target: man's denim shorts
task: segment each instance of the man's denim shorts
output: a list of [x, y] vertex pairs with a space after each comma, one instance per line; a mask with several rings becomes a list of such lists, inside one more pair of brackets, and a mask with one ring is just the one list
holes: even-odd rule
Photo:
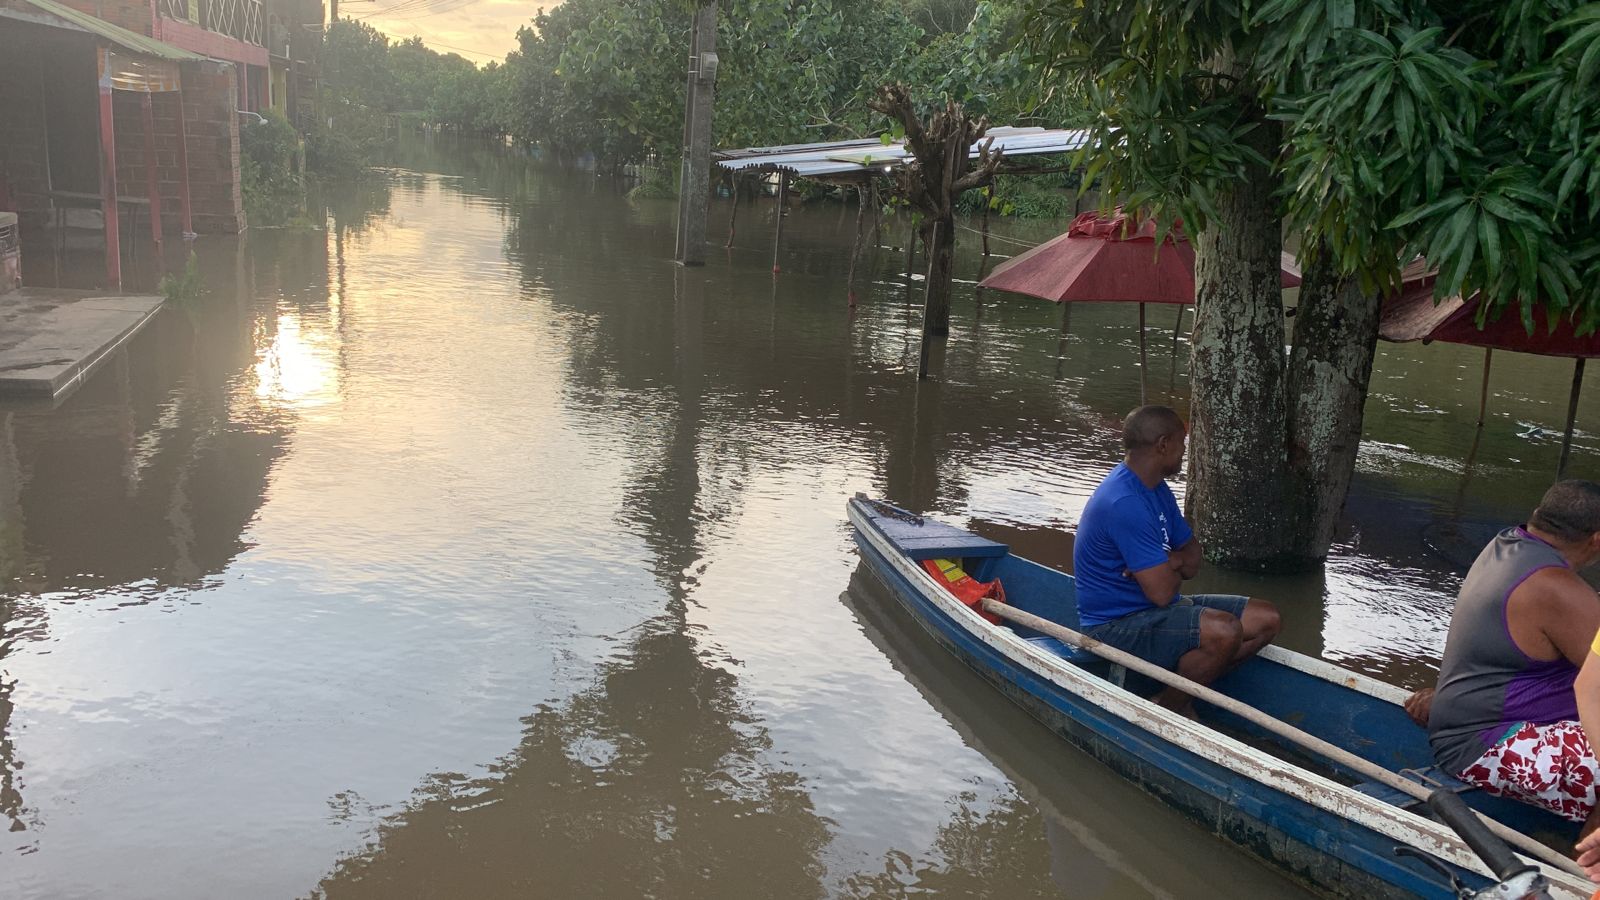
[[1241, 618], [1249, 598], [1235, 595], [1193, 595], [1181, 597], [1165, 607], [1153, 607], [1083, 630], [1086, 635], [1170, 670], [1175, 670], [1179, 659], [1199, 645], [1199, 634], [1202, 611], [1207, 608], [1219, 610]]

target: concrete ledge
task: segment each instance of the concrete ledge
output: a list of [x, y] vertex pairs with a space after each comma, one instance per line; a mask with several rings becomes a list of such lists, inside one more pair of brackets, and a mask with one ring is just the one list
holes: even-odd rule
[[58, 402], [64, 399], [163, 308], [162, 297], [55, 289], [26, 288], [0, 296], [0, 396]]

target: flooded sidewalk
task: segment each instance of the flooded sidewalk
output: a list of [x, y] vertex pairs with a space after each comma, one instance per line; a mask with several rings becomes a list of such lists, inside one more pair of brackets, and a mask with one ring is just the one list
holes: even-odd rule
[[50, 404], [65, 400], [162, 310], [163, 297], [65, 289], [27, 287], [0, 295], [0, 403], [20, 402]]

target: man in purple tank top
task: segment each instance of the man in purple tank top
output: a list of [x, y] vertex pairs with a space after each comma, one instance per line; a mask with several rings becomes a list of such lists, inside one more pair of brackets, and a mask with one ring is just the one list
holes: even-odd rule
[[1600, 625], [1600, 597], [1576, 572], [1600, 560], [1600, 484], [1571, 479], [1557, 483], [1546, 493], [1526, 525], [1501, 531], [1479, 555], [1462, 585], [1452, 617], [1436, 690], [1415, 695], [1406, 706], [1427, 728], [1439, 767], [1489, 792], [1543, 807], [1583, 825], [1585, 836], [1600, 823], [1595, 811], [1600, 767], [1580, 724], [1573, 684]]

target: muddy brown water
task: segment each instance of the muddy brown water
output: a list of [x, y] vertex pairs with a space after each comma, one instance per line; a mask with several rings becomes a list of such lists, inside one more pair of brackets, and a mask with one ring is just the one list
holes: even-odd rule
[[[932, 382], [915, 382], [917, 330], [904, 285], [898, 225], [866, 259], [859, 309], [847, 311], [843, 279], [853, 213], [824, 203], [792, 210], [778, 279], [770, 275], [771, 200], [741, 208], [736, 244], [698, 271], [671, 265], [673, 204], [625, 199], [608, 179], [551, 171], [507, 150], [442, 143], [412, 146], [373, 184], [334, 196], [327, 232], [270, 232], [198, 244], [208, 295], [171, 311], [61, 408], [0, 413], [0, 897], [811, 897], [908, 895], [1074, 898], [1296, 896], [1303, 892], [1116, 779], [1000, 698], [931, 642], [856, 564], [842, 503], [860, 489], [978, 528], [1047, 563], [1066, 566], [1077, 513], [1117, 454], [1116, 420], [1140, 399], [1133, 308], [1079, 306], [1063, 341], [1058, 308], [959, 287], [951, 339]], [[1283, 605], [1286, 645], [1408, 685], [1429, 678], [1462, 566], [1493, 527], [1521, 520], [1555, 469], [1571, 364], [1507, 354], [1496, 360], [1491, 419], [1473, 451], [1481, 353], [1456, 347], [1382, 347], [1347, 525], [1324, 572], [1271, 580], [1207, 571], [1200, 589], [1252, 591]], [[1152, 399], [1186, 403], [1185, 338], [1172, 339], [1173, 310], [1151, 310], [1148, 379]], [[1583, 431], [1572, 472], [1595, 474], [1597, 440]], [[1039, 241], [1050, 224], [996, 226], [1004, 241]], [[982, 264], [965, 232], [958, 270], [972, 280]], [[712, 233], [725, 238], [726, 200], [713, 208]], [[1600, 419], [1586, 399], [1579, 427]]]

